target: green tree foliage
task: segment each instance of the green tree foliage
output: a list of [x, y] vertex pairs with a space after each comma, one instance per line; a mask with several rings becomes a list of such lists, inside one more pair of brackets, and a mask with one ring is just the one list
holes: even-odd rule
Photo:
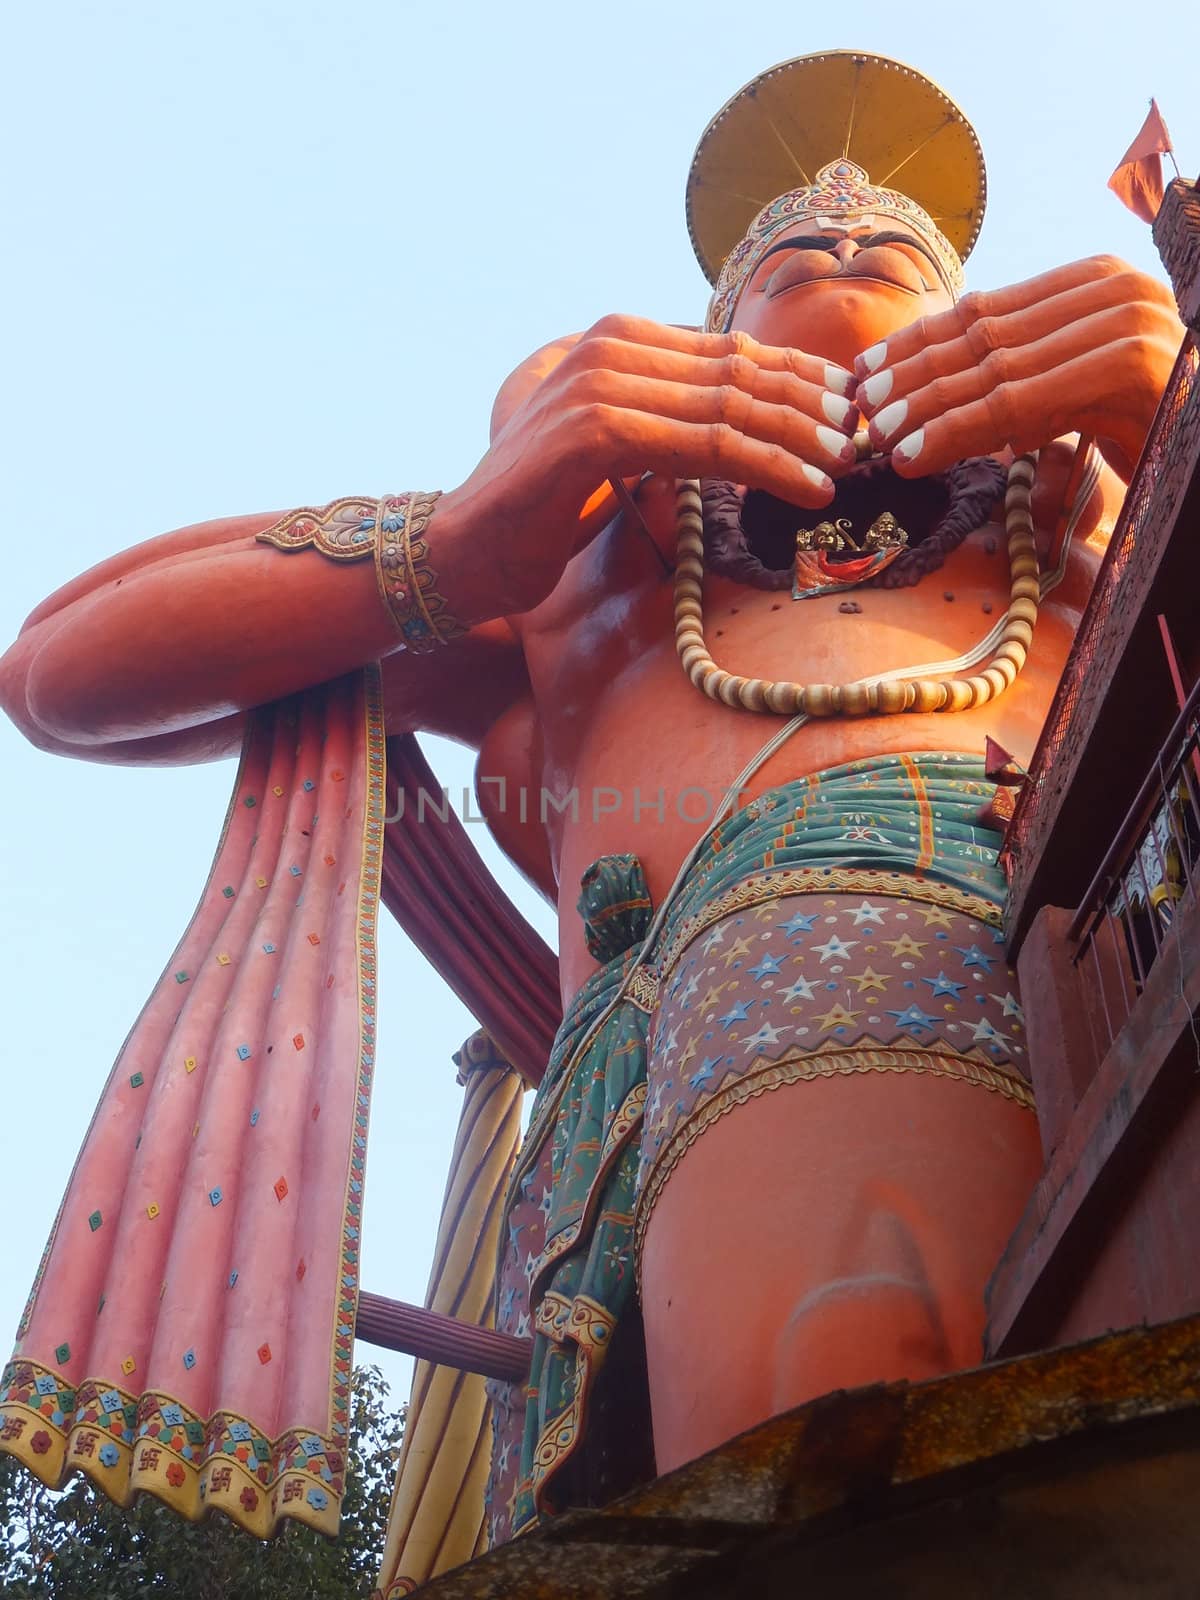
[[197, 1525], [186, 1522], [150, 1496], [142, 1496], [128, 1512], [119, 1510], [82, 1478], [75, 1478], [64, 1493], [49, 1492], [7, 1455], [0, 1458], [0, 1591], [7, 1600], [146, 1600], [154, 1595], [192, 1600], [346, 1600], [371, 1595], [382, 1559], [389, 1505], [405, 1418], [387, 1409], [388, 1387], [377, 1367], [356, 1368], [353, 1381], [353, 1419], [340, 1535], [333, 1541], [293, 1522], [277, 1539], [262, 1544], [217, 1513]]

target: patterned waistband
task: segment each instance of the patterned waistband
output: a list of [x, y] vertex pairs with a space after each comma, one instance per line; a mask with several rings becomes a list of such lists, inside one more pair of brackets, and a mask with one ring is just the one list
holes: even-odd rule
[[[767, 791], [716, 827], [676, 893], [651, 947], [615, 954], [583, 984], [566, 1010], [534, 1107], [519, 1172], [532, 1146], [544, 1136], [578, 1045], [619, 996], [646, 1014], [654, 1010], [660, 986], [693, 940], [731, 911], [793, 894], [855, 892], [917, 899], [964, 913], [998, 929], [1006, 884], [996, 861], [999, 836], [977, 820], [981, 808], [994, 792], [980, 757], [959, 753], [930, 752], [866, 758], [826, 769]], [[584, 877], [593, 894], [587, 913], [592, 921], [603, 919], [604, 906], [594, 897], [597, 888], [628, 898], [632, 857], [614, 857], [621, 870], [603, 873], [598, 862]]]

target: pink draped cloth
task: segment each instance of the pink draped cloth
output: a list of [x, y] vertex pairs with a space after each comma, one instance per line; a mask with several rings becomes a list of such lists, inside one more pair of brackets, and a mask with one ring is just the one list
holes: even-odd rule
[[562, 1017], [558, 958], [494, 880], [447, 801], [416, 739], [410, 733], [388, 739], [387, 812], [385, 820], [381, 898], [415, 944], [499, 1047], [506, 1060], [533, 1086], [541, 1081]]
[[371, 668], [254, 713], [211, 874], [195, 915], [117, 1059], [75, 1166], [0, 1386], [0, 1444], [53, 1486], [80, 1469], [121, 1505], [148, 1490], [192, 1519], [217, 1506], [261, 1538], [289, 1517], [336, 1533], [344, 1487], [369, 1097], [375, 1062], [376, 927], [382, 844], [385, 750], [377, 668]]

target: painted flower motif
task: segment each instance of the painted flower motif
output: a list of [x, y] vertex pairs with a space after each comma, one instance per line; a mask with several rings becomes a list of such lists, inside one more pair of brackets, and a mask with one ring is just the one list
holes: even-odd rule
[[115, 1467], [119, 1460], [119, 1451], [116, 1445], [111, 1443], [107, 1443], [100, 1448], [98, 1454], [101, 1464], [107, 1467]]
[[39, 1455], [45, 1454], [49, 1449], [51, 1444], [51, 1437], [46, 1431], [40, 1430], [32, 1436], [30, 1443], [32, 1450]]
[[328, 1504], [328, 1497], [323, 1490], [313, 1487], [308, 1491], [307, 1500], [312, 1508], [319, 1511], [325, 1509]]
[[242, 1489], [239, 1497], [240, 1503], [247, 1512], [252, 1512], [258, 1507], [258, 1493], [252, 1488], [247, 1486]]
[[172, 1487], [179, 1488], [183, 1486], [186, 1478], [185, 1470], [179, 1462], [171, 1461], [166, 1468], [166, 1477], [168, 1482]]

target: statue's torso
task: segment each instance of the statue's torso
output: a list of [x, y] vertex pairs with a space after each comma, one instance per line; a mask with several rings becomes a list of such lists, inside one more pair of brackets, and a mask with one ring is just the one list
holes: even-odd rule
[[[482, 799], [499, 842], [538, 878], [546, 840], [560, 888], [564, 990], [570, 994], [591, 970], [574, 908], [580, 874], [600, 853], [633, 851], [641, 858], [656, 903], [668, 892], [682, 860], [726, 790], [781, 724], [782, 719], [729, 708], [706, 699], [683, 675], [674, 645], [672, 584], [644, 532], [623, 515], [573, 561], [551, 598], [520, 622], [533, 696], [500, 720], [482, 748], [480, 775], [508, 777], [509, 791], [501, 812], [496, 785], [485, 785]], [[944, 662], [971, 651], [1005, 613], [1010, 583], [1001, 505], [992, 524], [969, 537], [940, 568], [909, 589], [864, 589], [794, 602], [789, 594], [753, 589], [710, 575], [705, 584], [705, 626], [709, 651], [721, 666], [747, 676], [814, 682], [846, 682], [892, 669]], [[1024, 763], [1033, 750], [1098, 566], [1101, 545], [1119, 508], [1120, 484], [1111, 478], [1093, 498], [1073, 543], [1064, 580], [1041, 607], [1029, 661], [1013, 687], [992, 703], [966, 713], [818, 720], [801, 729], [754, 775], [750, 791], [860, 757], [902, 750], [981, 751], [988, 734]], [[1035, 511], [1043, 546], [1048, 548], [1071, 457], [1065, 447], [1044, 452]], [[666, 484], [647, 486], [640, 503], [654, 541], [670, 561], [674, 544], [673, 494]]]

